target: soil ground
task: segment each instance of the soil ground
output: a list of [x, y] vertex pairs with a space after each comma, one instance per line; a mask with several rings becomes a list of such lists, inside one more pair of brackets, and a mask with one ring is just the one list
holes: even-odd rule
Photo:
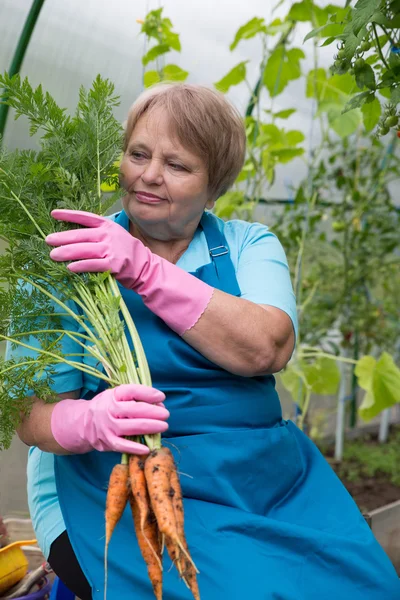
[[390, 503], [400, 500], [400, 426], [393, 426], [387, 444], [379, 444], [377, 435], [369, 435], [354, 441], [345, 443], [344, 457], [342, 463], [337, 463], [333, 457], [333, 447], [321, 448], [326, 458], [356, 502], [362, 512], [369, 512]]

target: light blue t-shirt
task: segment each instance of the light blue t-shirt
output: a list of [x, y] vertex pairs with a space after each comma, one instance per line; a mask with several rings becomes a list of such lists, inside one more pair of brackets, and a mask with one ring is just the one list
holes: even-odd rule
[[[296, 335], [297, 325], [296, 304], [284, 250], [276, 237], [265, 225], [237, 220], [225, 222], [215, 217], [215, 222], [226, 238], [241, 293], [241, 297], [256, 303], [274, 306], [286, 312], [292, 321]], [[56, 491], [53, 454], [44, 452], [35, 447], [30, 447], [27, 470], [29, 508], [36, 537], [45, 557], [48, 558], [52, 542], [65, 530], [65, 526]], [[53, 377], [55, 391], [62, 393], [80, 390], [83, 397], [90, 391], [96, 391], [98, 383], [95, 379], [67, 365], [60, 364], [56, 366], [57, 374]], [[211, 261], [204, 232], [199, 228], [186, 251], [176, 265], [188, 272], [193, 272], [201, 266]], [[65, 353], [81, 352], [73, 341], [64, 336], [63, 349]], [[15, 356], [26, 355], [26, 350], [12, 350], [9, 346], [7, 354]], [[72, 321], [68, 323], [69, 330], [73, 325]], [[112, 215], [113, 220], [118, 215]]]

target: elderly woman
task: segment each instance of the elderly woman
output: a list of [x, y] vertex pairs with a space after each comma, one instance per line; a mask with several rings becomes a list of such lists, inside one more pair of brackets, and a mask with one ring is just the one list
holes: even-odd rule
[[[140, 96], [129, 111], [120, 179], [125, 192], [122, 211], [109, 219], [72, 211], [57, 211], [54, 217], [86, 226], [49, 236], [53, 260], [70, 261], [69, 268], [76, 272], [111, 270], [119, 282], [124, 299], [136, 322], [152, 372], [154, 388], [134, 385], [105, 390], [99, 387], [99, 382], [75, 370], [60, 370], [53, 381], [62, 401], [51, 406], [38, 399], [19, 431], [20, 438], [31, 446], [28, 470], [29, 505], [38, 540], [56, 573], [82, 600], [104, 597], [104, 512], [107, 483], [112, 466], [120, 460], [119, 452], [148, 453], [148, 448], [128, 440], [125, 436], [163, 432], [164, 441], [176, 452], [183, 489], [187, 540], [199, 571], [199, 585], [203, 600], [240, 599], [323, 600], [393, 600], [400, 597], [400, 584], [394, 570], [357, 508], [315, 446], [292, 422], [283, 420], [273, 375], [287, 364], [295, 344], [296, 308], [285, 255], [279, 242], [266, 226], [236, 220], [224, 222], [207, 211], [231, 186], [244, 163], [245, 135], [241, 118], [223, 96], [199, 85], [174, 84], [155, 87]], [[111, 541], [108, 559], [108, 598], [149, 600], [154, 597], [136, 541], [130, 515], [125, 513]], [[164, 570], [164, 597], [168, 600], [190, 599], [190, 593], [174, 571]], [[76, 352], [73, 342], [65, 342], [65, 352]]]

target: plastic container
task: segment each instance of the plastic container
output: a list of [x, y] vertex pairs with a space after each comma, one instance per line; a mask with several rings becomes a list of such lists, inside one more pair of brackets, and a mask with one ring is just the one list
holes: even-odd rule
[[[4, 517], [3, 521], [6, 526], [10, 542], [28, 539], [29, 540], [35, 538], [35, 533], [33, 528], [31, 519], [13, 515], [9, 515]], [[46, 559], [38, 546], [31, 545], [22, 548], [28, 560], [28, 571], [33, 571], [44, 563]], [[53, 582], [55, 577], [54, 573], [50, 573], [47, 577], [50, 582]]]
[[23, 541], [16, 541], [0, 549], [0, 595], [5, 592], [21, 580], [25, 576], [28, 571], [28, 560], [21, 547], [22, 546], [36, 544], [36, 540], [25, 540]]
[[44, 585], [38, 590], [30, 593], [21, 597], [16, 598], [13, 600], [44, 600], [50, 598], [50, 594], [52, 586], [52, 584], [46, 576]]

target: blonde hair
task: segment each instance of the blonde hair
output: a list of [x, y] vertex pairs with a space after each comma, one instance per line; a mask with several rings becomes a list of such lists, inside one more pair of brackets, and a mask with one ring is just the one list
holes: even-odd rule
[[210, 199], [214, 200], [225, 193], [233, 184], [243, 165], [245, 156], [246, 138], [243, 120], [234, 106], [220, 93], [204, 86], [184, 83], [162, 83], [149, 88], [140, 95], [129, 110], [125, 131], [124, 152], [126, 152], [132, 132], [141, 116], [158, 108], [163, 108], [170, 119], [173, 131], [182, 145], [203, 159], [208, 169]]

